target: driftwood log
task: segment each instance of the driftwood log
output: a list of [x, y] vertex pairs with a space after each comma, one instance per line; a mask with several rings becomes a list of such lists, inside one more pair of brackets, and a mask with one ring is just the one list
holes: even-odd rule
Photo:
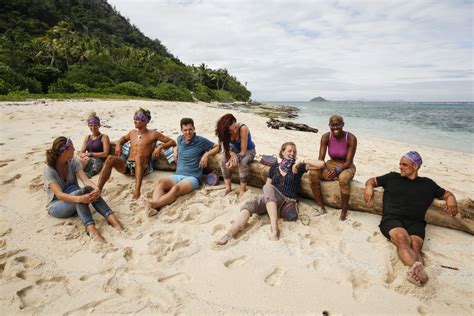
[[270, 118], [266, 123], [268, 128], [269, 127], [273, 129], [280, 129], [278, 128], [283, 127], [286, 129], [302, 131], [317, 133], [318, 133], [318, 129], [314, 128], [311, 127], [305, 124], [297, 123], [286, 121], [281, 121], [277, 119], [273, 118]]
[[[445, 200], [434, 200], [427, 213], [426, 220], [429, 224], [450, 228], [466, 232], [470, 234], [474, 234], [474, 201], [470, 199], [458, 200], [458, 207], [459, 213], [456, 217], [452, 217], [443, 210], [445, 204]], [[382, 203], [383, 189], [379, 188], [375, 189], [373, 200], [371, 204], [367, 206], [364, 200], [364, 194], [365, 184], [354, 180], [351, 183], [351, 195], [348, 209], [380, 215], [382, 214]], [[339, 208], [341, 203], [339, 185], [337, 181], [322, 181], [321, 185], [324, 203], [328, 206]], [[263, 187], [270, 168], [256, 161], [249, 164], [250, 173], [248, 184], [255, 187]], [[153, 164], [155, 170], [172, 171], [176, 171], [176, 165], [174, 162], [170, 164], [162, 154]], [[313, 199], [313, 195], [310, 186], [308, 174], [302, 176], [300, 196]], [[220, 170], [219, 155], [209, 157], [207, 171], [213, 170], [222, 175]], [[232, 172], [232, 181], [239, 184], [239, 179], [238, 172]], [[114, 144], [111, 144], [111, 154], [114, 154]]]
[[[458, 201], [459, 214], [454, 218], [449, 215], [442, 209], [445, 205], [445, 201], [441, 200], [435, 200], [430, 207], [426, 216], [426, 221], [430, 224], [454, 229], [474, 234], [474, 201], [470, 199], [466, 199]], [[379, 188], [375, 190], [372, 203], [368, 206], [365, 204], [364, 195], [365, 184], [358, 181], [351, 181], [351, 196], [349, 206], [350, 210], [365, 212], [382, 215], [382, 201], [383, 189]], [[338, 181], [322, 181], [321, 184], [323, 197], [325, 205], [340, 209], [340, 193]], [[249, 164], [250, 172], [248, 185], [261, 188], [264, 184], [270, 167], [263, 165], [256, 161]], [[313, 199], [313, 195], [310, 187], [308, 173], [302, 177], [300, 195], [304, 197]], [[163, 170], [174, 171], [176, 167], [175, 163], [169, 164], [164, 157], [160, 157], [153, 165], [159, 170]], [[210, 157], [208, 164], [208, 169], [216, 171], [221, 176], [219, 156]], [[238, 172], [232, 172], [232, 182], [239, 183]]]

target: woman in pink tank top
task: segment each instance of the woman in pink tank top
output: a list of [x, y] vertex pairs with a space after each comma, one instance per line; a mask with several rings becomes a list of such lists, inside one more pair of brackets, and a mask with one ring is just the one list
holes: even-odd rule
[[341, 193], [341, 209], [340, 220], [346, 219], [350, 195], [350, 182], [354, 177], [356, 169], [353, 160], [357, 146], [357, 138], [352, 134], [343, 130], [344, 124], [342, 116], [333, 114], [329, 120], [330, 131], [322, 135], [320, 144], [319, 159], [324, 161], [327, 152], [330, 158], [326, 163], [325, 168], [321, 170], [312, 170], [309, 175], [311, 187], [315, 201], [320, 206], [322, 210], [325, 210], [321, 190], [320, 180], [332, 181], [338, 179]]

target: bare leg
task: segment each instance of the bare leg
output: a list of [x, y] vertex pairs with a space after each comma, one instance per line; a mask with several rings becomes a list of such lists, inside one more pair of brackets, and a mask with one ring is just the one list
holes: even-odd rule
[[[186, 194], [192, 192], [193, 188], [191, 182], [187, 180], [183, 180], [177, 184], [172, 185], [168, 190], [166, 189], [167, 185], [166, 182], [163, 187], [166, 192], [157, 198], [157, 200], [153, 199], [153, 201], [147, 205], [156, 210], [156, 214], [149, 209], [148, 212], [148, 216], [152, 216], [157, 214], [156, 209], [170, 204], [174, 202], [178, 197]], [[168, 178], [169, 183], [174, 183], [174, 181]]]
[[242, 182], [240, 182], [239, 195], [239, 199], [241, 199], [246, 191], [247, 191], [247, 184], [248, 183], [240, 181]]
[[137, 199], [140, 197], [141, 191], [141, 187], [145, 171], [145, 168], [147, 161], [144, 156], [137, 154], [135, 157], [136, 166], [135, 167], [135, 189], [133, 193], [133, 199]]
[[345, 194], [341, 194], [341, 207], [340, 220], [342, 221], [346, 220], [347, 216], [348, 207], [350, 196], [350, 195]]
[[119, 158], [115, 156], [108, 156], [99, 175], [98, 183], [97, 184], [98, 188], [102, 191], [102, 190], [105, 185], [105, 184], [110, 177], [112, 169], [113, 168], [114, 168], [119, 172], [124, 174], [126, 169], [124, 161]]
[[324, 211], [326, 211], [325, 208], [322, 196], [320, 180], [319, 176], [320, 176], [321, 171], [319, 170], [310, 170], [309, 173], [310, 185], [313, 195], [315, 201], [318, 206]]
[[[410, 267], [407, 272], [407, 277], [408, 281], [418, 286], [422, 286], [428, 279], [428, 277], [424, 271], [422, 264], [418, 261], [418, 254], [414, 250], [412, 244], [412, 239], [404, 228], [396, 227], [398, 228], [391, 229], [389, 233], [391, 240], [397, 248], [398, 255], [402, 262], [406, 265]], [[420, 249], [420, 257], [421, 255], [421, 247]]]
[[423, 267], [423, 261], [422, 252], [423, 240], [421, 237], [414, 235], [410, 235], [412, 242], [411, 244], [413, 249], [417, 256], [417, 261], [414, 265], [414, 270], [417, 275], [420, 279], [422, 283], [426, 283], [427, 282], [429, 277], [428, 276], [425, 271]]
[[152, 196], [152, 200], [146, 202], [147, 214], [150, 217], [158, 214], [158, 208], [157, 203], [161, 196], [162, 196], [168, 192], [176, 183], [170, 178], [162, 178], [155, 187]]
[[275, 240], [279, 240], [280, 235], [280, 231], [278, 225], [278, 211], [276, 202], [270, 201], [266, 203], [266, 205], [267, 211], [269, 215], [273, 234], [273, 239]]
[[87, 228], [86, 228], [89, 235], [91, 237], [96, 241], [100, 242], [104, 242], [105, 241], [96, 228], [94, 224], [90, 224], [92, 225], [88, 225]]
[[250, 212], [246, 209], [242, 209], [238, 216], [233, 223], [229, 231], [217, 241], [215, 242], [219, 245], [223, 245], [225, 244], [231, 239], [240, 231], [244, 228], [250, 217]]
[[224, 196], [231, 192], [232, 188], [231, 187], [231, 178], [227, 179], [224, 179], [225, 189]]
[[114, 228], [117, 230], [122, 231], [123, 229], [123, 227], [118, 219], [115, 214], [112, 214], [107, 217], [108, 224], [109, 223]]

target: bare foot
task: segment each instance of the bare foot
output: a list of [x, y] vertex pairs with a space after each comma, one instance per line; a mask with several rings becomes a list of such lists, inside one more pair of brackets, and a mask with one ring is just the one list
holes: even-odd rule
[[87, 227], [87, 231], [91, 239], [93, 239], [98, 242], [105, 242], [104, 238], [102, 237], [96, 228], [95, 225], [88, 225]]
[[412, 268], [412, 269], [417, 276], [420, 280], [422, 284], [426, 283], [427, 282], [429, 277], [428, 276], [425, 271], [421, 262], [415, 262], [415, 263]]
[[416, 273], [415, 274], [415, 270], [414, 265], [413, 267], [408, 269], [407, 272], [407, 280], [411, 283], [419, 287], [423, 286], [422, 285], [422, 283], [420, 279]]
[[147, 216], [150, 217], [157, 215], [159, 210], [155, 208], [152, 202], [146, 200], [145, 205], [147, 213]]
[[347, 210], [341, 210], [340, 218], [338, 218], [342, 221], [345, 221], [347, 218]]
[[240, 192], [238, 197], [240, 201], [242, 199], [246, 191], [242, 192]]
[[278, 241], [280, 237], [280, 231], [278, 227], [274, 229], [272, 229], [273, 234], [272, 236], [272, 240]]
[[231, 188], [227, 188], [227, 186], [224, 193], [224, 197], [225, 196], [231, 192], [233, 190]]
[[224, 235], [218, 240], [216, 242], [217, 245], [224, 245], [233, 238], [231, 234], [229, 232]]
[[136, 200], [137, 199], [140, 197], [140, 191], [135, 190], [132, 195], [132, 198]]
[[122, 231], [124, 229], [120, 222], [119, 221], [115, 214], [111, 214], [107, 219], [108, 223], [115, 229], [119, 231]]

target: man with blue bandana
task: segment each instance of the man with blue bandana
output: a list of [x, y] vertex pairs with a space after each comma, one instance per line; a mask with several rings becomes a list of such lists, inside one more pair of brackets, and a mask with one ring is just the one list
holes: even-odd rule
[[[148, 129], [147, 125], [151, 119], [151, 111], [141, 108], [134, 113], [134, 119], [135, 129], [123, 136], [117, 141], [115, 149], [115, 156], [109, 155], [106, 160], [99, 176], [98, 184], [98, 188], [102, 190], [106, 182], [110, 177], [112, 169], [115, 168], [119, 173], [128, 174], [135, 177], [135, 189], [133, 193], [133, 198], [137, 200], [140, 196], [141, 186], [144, 175], [152, 172], [152, 161], [159, 157], [161, 150], [177, 145], [173, 140], [157, 131]], [[128, 155], [123, 155], [122, 148], [129, 141]], [[155, 148], [157, 141], [163, 142]]]
[[396, 246], [399, 257], [404, 264], [410, 267], [407, 272], [408, 281], [418, 286], [422, 286], [429, 280], [423, 266], [422, 249], [425, 233], [425, 215], [434, 198], [446, 200], [445, 211], [454, 217], [457, 213], [457, 204], [454, 194], [440, 187], [431, 179], [418, 176], [418, 172], [423, 160], [417, 151], [411, 151], [401, 157], [399, 165], [400, 173], [391, 172], [382, 176], [371, 178], [366, 182], [364, 197], [367, 204], [371, 202], [373, 195], [374, 187], [380, 186], [384, 188], [383, 199], [383, 212], [381, 222], [379, 226], [382, 234]]

